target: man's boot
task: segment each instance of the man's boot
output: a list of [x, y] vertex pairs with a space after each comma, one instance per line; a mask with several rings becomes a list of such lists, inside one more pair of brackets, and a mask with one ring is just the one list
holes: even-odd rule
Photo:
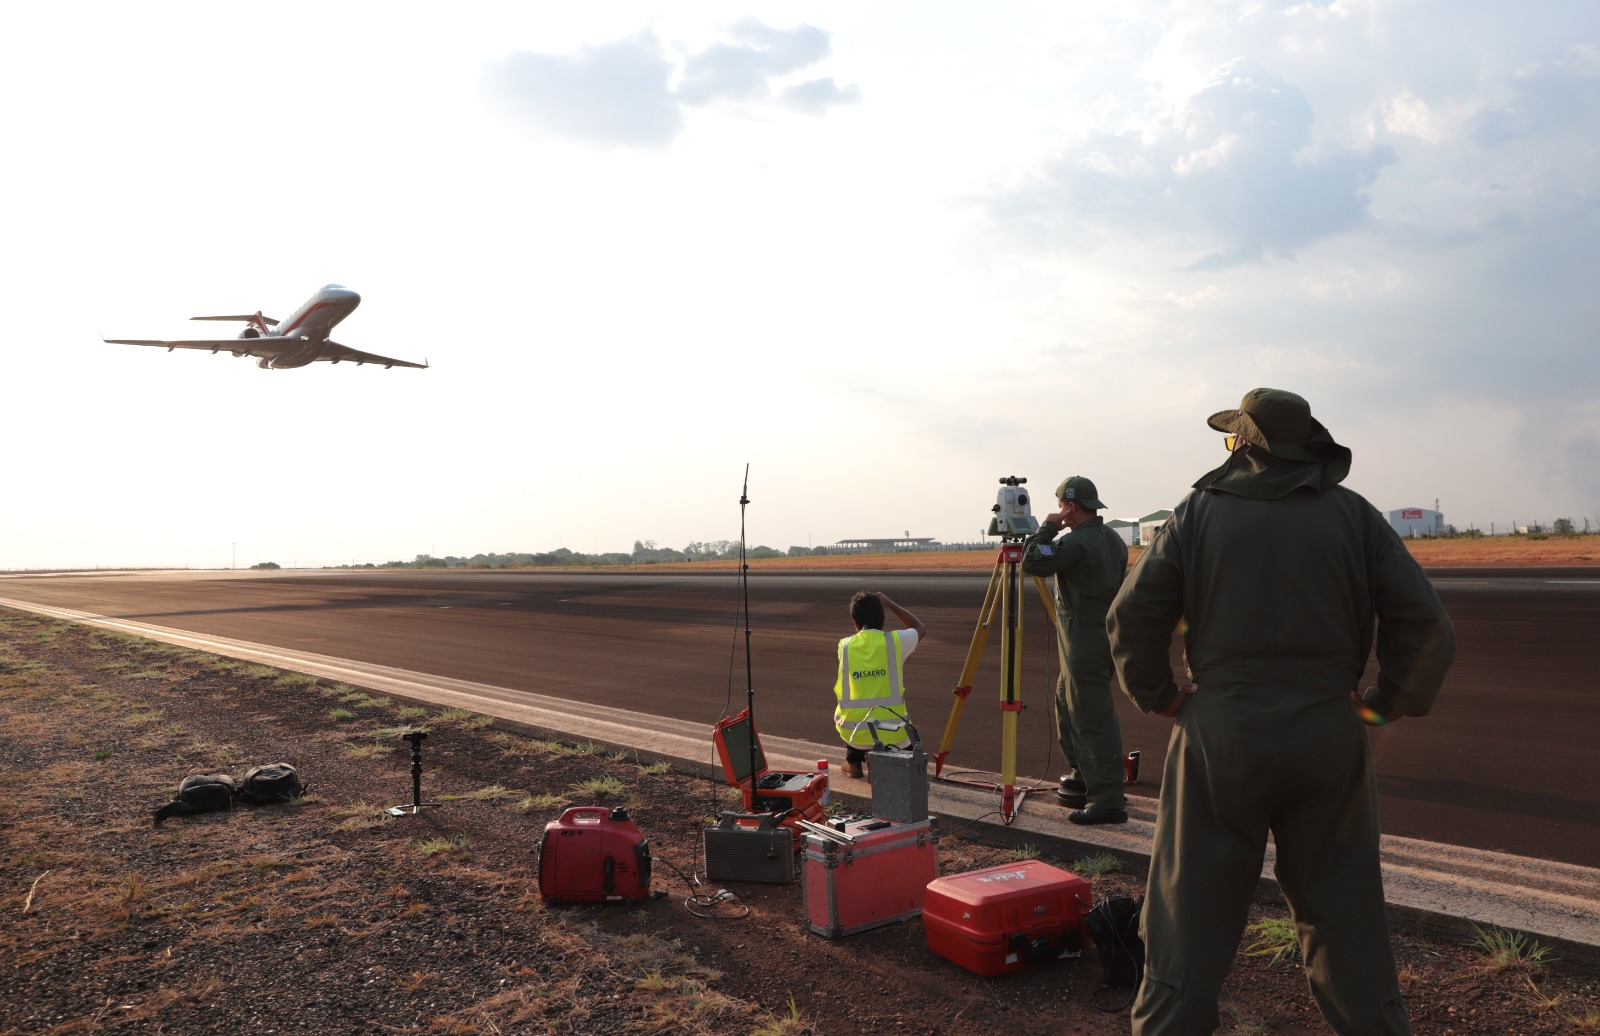
[[861, 763], [857, 762], [852, 762], [847, 759], [842, 765], [841, 769], [844, 775], [849, 777], [858, 779], [863, 776], [863, 771]]
[[1076, 809], [1081, 809], [1087, 806], [1086, 785], [1076, 772], [1060, 776], [1057, 793], [1058, 803], [1065, 808]]

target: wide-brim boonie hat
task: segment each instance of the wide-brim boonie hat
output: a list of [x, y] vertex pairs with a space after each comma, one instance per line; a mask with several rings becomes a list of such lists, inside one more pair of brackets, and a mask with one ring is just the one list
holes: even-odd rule
[[1206, 421], [1211, 428], [1240, 436], [1246, 441], [1265, 450], [1271, 455], [1293, 461], [1320, 461], [1328, 459], [1333, 452], [1341, 449], [1324, 426], [1312, 416], [1308, 402], [1302, 397], [1289, 391], [1269, 388], [1255, 388], [1245, 394], [1238, 408], [1215, 413]]
[[1101, 510], [1105, 506], [1098, 497], [1097, 489], [1090, 479], [1080, 476], [1072, 476], [1062, 481], [1058, 486], [1055, 494], [1058, 501], [1074, 500], [1082, 507], [1093, 510]]

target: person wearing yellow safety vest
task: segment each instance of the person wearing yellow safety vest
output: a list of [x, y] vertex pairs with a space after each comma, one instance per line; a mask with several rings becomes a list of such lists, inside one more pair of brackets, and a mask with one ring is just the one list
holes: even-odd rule
[[[850, 601], [850, 611], [857, 633], [838, 642], [838, 667], [834, 691], [837, 702], [834, 718], [836, 728], [847, 749], [843, 770], [846, 776], [860, 778], [874, 739], [868, 719], [880, 724], [879, 738], [884, 744], [897, 747], [908, 742], [910, 725], [905, 702], [903, 663], [926, 635], [926, 629], [914, 615], [882, 593], [860, 591]], [[893, 613], [905, 628], [892, 631], [883, 630], [886, 610]]]

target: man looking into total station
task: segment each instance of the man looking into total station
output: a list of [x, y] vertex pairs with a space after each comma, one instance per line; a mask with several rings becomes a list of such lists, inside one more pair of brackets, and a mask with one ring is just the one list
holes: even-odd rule
[[[1140, 708], [1176, 722], [1165, 761], [1142, 922], [1147, 968], [1131, 1015], [1134, 1035], [1210, 1033], [1219, 1025], [1218, 994], [1243, 932], [1271, 833], [1276, 849], [1275, 873], [1295, 923], [1309, 986], [1328, 1025], [1345, 1036], [1394, 1036], [1410, 1032], [1388, 932], [1379, 850], [1376, 781], [1365, 727], [1428, 713], [1454, 657], [1454, 629], [1428, 578], [1384, 518], [1361, 496], [1340, 485], [1351, 469], [1351, 451], [1336, 443], [1300, 395], [1261, 387], [1207, 420], [1230, 452], [1225, 463], [1201, 477], [1148, 546], [1111, 607], [1109, 625], [1116, 666], [1126, 692]], [[1171, 636], [1181, 617], [1188, 621], [1183, 637], [1188, 679], [1175, 682], [1170, 663]], [[1379, 667], [1376, 686], [1355, 694], [1374, 644]]]
[[[1021, 570], [1033, 576], [1056, 576], [1058, 629], [1063, 643], [1064, 666], [1054, 702], [1058, 740], [1071, 772], [1061, 779], [1060, 801], [1082, 806], [1067, 815], [1076, 824], [1119, 824], [1127, 821], [1122, 742], [1111, 689], [1112, 659], [1106, 628], [1106, 613], [1122, 582], [1127, 566], [1128, 548], [1120, 536], [1106, 526], [1098, 513], [1103, 507], [1094, 484], [1083, 476], [1065, 478], [1056, 491], [1060, 510], [1043, 518], [1039, 530], [1026, 540]], [[1055, 537], [1063, 527], [1072, 533], [1058, 542]]]
[[[837, 702], [834, 719], [838, 733], [848, 747], [842, 772], [851, 777], [863, 777], [863, 766], [875, 741], [869, 720], [879, 725], [879, 740], [893, 748], [909, 743], [910, 727], [904, 699], [903, 660], [914, 651], [927, 631], [917, 617], [882, 593], [860, 591], [850, 601], [850, 614], [857, 633], [839, 641], [837, 678], [834, 690]], [[885, 609], [893, 613], [905, 629], [884, 631]]]

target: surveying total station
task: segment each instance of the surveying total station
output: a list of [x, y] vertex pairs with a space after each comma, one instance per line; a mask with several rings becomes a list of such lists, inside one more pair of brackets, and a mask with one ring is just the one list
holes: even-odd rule
[[[1008, 476], [999, 479], [1000, 487], [987, 534], [1001, 538], [1001, 548], [993, 569], [969, 651], [954, 694], [952, 709], [937, 752], [933, 756], [935, 779], [996, 789], [1001, 792], [1001, 811], [1005, 823], [1010, 823], [1027, 790], [1016, 792], [1017, 717], [1023, 707], [1020, 692], [1022, 649], [1022, 575], [1023, 541], [1038, 530], [1039, 523], [1032, 515], [1026, 477]], [[971, 688], [998, 607], [1001, 629], [1000, 703], [1002, 726], [1002, 758], [999, 784], [942, 776], [943, 766]], [[1053, 622], [1056, 615], [1052, 596], [1042, 577], [1032, 578]]]

